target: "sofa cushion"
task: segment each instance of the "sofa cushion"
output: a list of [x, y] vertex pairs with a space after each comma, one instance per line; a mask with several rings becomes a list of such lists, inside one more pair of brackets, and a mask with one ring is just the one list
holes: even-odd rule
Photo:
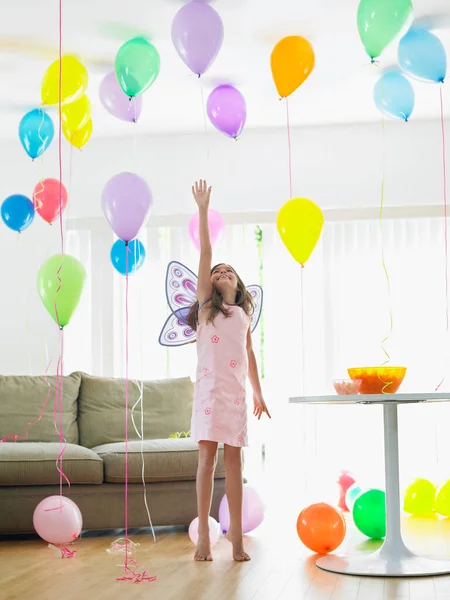
[[[196, 477], [198, 457], [198, 444], [188, 438], [180, 439], [145, 440], [143, 444], [144, 464], [144, 473], [145, 481], [149, 483], [173, 481], [193, 481]], [[105, 483], [123, 483], [125, 479], [125, 443], [113, 443], [95, 447], [94, 451], [104, 460]], [[141, 445], [140, 441], [129, 442], [128, 449], [129, 483], [138, 483], [142, 481], [142, 466]], [[223, 459], [223, 448], [219, 446], [218, 459], [215, 476], [217, 478], [225, 478], [225, 473]]]
[[[59, 474], [56, 468], [56, 461], [60, 451], [60, 443], [35, 443], [25, 442], [20, 444], [0, 444], [0, 486], [54, 485], [59, 483]], [[71, 484], [101, 484], [103, 480], [103, 463], [100, 457], [91, 450], [77, 445], [68, 444], [63, 455], [62, 471], [66, 474]]]
[[[84, 446], [91, 448], [104, 444], [125, 441], [125, 380], [95, 377], [82, 374], [79, 401], [79, 417], [80, 443]], [[193, 384], [189, 378], [144, 382], [143, 393], [144, 417], [144, 437], [148, 440], [166, 438], [177, 431], [189, 431], [193, 398]], [[139, 440], [132, 424], [131, 417], [132, 408], [140, 396], [138, 386], [134, 381], [129, 381], [129, 440]], [[134, 412], [135, 420], [140, 430], [140, 411], [138, 407]]]
[[[58, 442], [59, 438], [54, 425], [54, 413], [56, 377], [51, 376], [0, 376], [0, 440], [11, 436], [9, 441], [32, 442]], [[68, 443], [78, 444], [77, 403], [81, 379], [81, 373], [74, 373], [63, 378], [63, 433]], [[40, 420], [36, 423], [44, 406], [47, 398], [47, 404]]]

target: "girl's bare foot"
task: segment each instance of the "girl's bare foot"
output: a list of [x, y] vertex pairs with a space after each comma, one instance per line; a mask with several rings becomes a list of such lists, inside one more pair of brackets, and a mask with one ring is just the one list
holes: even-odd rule
[[205, 561], [209, 562], [213, 560], [211, 552], [211, 547], [210, 542], [209, 533], [205, 536], [199, 536], [195, 554], [194, 556], [194, 560], [200, 562], [205, 562]]
[[233, 551], [233, 557], [234, 561], [239, 562], [246, 562], [251, 560], [250, 556], [244, 551], [243, 540], [242, 535], [234, 536], [233, 531], [232, 533], [231, 529], [227, 532], [226, 537], [232, 545]]

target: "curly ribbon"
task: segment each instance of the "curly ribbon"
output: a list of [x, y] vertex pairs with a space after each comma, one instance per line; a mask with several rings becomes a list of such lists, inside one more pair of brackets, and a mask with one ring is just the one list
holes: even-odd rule
[[[446, 155], [445, 123], [444, 114], [443, 92], [442, 84], [440, 87], [440, 115], [441, 125], [442, 147], [443, 188], [444, 214], [444, 239], [445, 261], [445, 295], [446, 317], [446, 349], [447, 355], [446, 370], [448, 373], [449, 361], [450, 358], [448, 344], [449, 346], [449, 290], [448, 267], [448, 233], [447, 210], [447, 178]], [[445, 373], [435, 390], [436, 392], [440, 389], [446, 378], [446, 374]]]
[[[384, 238], [383, 219], [384, 215], [385, 193], [385, 150], [386, 146], [385, 127], [385, 120], [384, 111], [382, 111], [382, 175], [380, 201], [379, 223], [381, 242], [381, 262], [386, 281], [388, 295], [389, 313], [389, 329], [387, 335], [381, 340], [381, 349], [385, 357], [385, 361], [379, 366], [383, 367], [390, 363], [391, 358], [387, 350], [386, 345], [392, 335], [393, 327], [393, 317], [391, 291], [391, 286], [389, 274], [385, 258]], [[386, 381], [382, 380], [378, 372], [378, 378], [383, 384], [382, 393], [385, 394], [389, 392], [387, 390], [392, 383], [392, 381]], [[377, 63], [374, 64], [378, 67]]]
[[50, 549], [54, 550], [59, 553], [62, 559], [69, 558], [73, 558], [77, 555], [77, 550], [70, 550], [66, 547], [57, 547], [52, 544], [47, 544]]

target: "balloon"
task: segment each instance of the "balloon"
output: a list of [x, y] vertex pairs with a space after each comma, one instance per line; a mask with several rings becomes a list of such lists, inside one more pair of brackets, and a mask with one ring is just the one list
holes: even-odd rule
[[311, 73], [314, 67], [315, 61], [315, 57], [313, 49], [310, 43], [305, 39], [299, 36], [290, 36], [284, 38], [277, 43], [274, 48], [271, 55], [271, 67], [273, 79], [279, 95], [282, 98], [290, 96], [297, 88], [301, 86]]
[[355, 483], [349, 487], [345, 496], [345, 503], [348, 508], [348, 512], [352, 512], [355, 501], [358, 496], [362, 493], [362, 489]]
[[32, 202], [27, 196], [16, 194], [8, 197], [4, 200], [1, 206], [1, 216], [4, 223], [12, 230], [20, 233], [21, 232], [30, 226], [34, 219], [34, 206]]
[[339, 493], [340, 497], [338, 507], [343, 511], [349, 511], [348, 507], [345, 501], [347, 491], [355, 482], [355, 478], [347, 471], [342, 471], [337, 481], [339, 489]]
[[93, 126], [92, 120], [93, 119], [89, 118], [85, 125], [75, 131], [71, 131], [63, 122], [62, 126], [63, 132], [65, 137], [69, 143], [73, 146], [81, 150], [84, 146], [89, 140], [92, 134]]
[[412, 515], [419, 516], [429, 516], [433, 514], [433, 510], [436, 493], [436, 486], [428, 480], [424, 479], [418, 479], [406, 488], [404, 499], [404, 511]]
[[281, 238], [286, 247], [295, 260], [303, 266], [307, 262], [319, 239], [322, 231], [324, 220], [323, 214], [320, 208], [312, 201], [304, 198], [294, 198], [285, 203], [278, 213], [277, 220], [277, 227]]
[[297, 532], [300, 539], [305, 546], [314, 552], [320, 554], [326, 554], [333, 551], [340, 546], [345, 537], [346, 531], [346, 524], [342, 513], [330, 505], [323, 503], [314, 504], [304, 509], [300, 514], [297, 521]]
[[184, 5], [177, 13], [173, 19], [171, 33], [173, 44], [179, 56], [191, 71], [199, 76], [207, 72], [216, 58], [222, 46], [224, 35], [224, 28], [220, 15], [208, 4], [202, 1], [194, 0]]
[[360, 37], [366, 52], [372, 60], [380, 56], [386, 47], [400, 34], [402, 30], [408, 23], [412, 16], [413, 9], [411, 0], [360, 0], [357, 15], [357, 24]]
[[125, 94], [130, 98], [143, 93], [155, 82], [160, 70], [160, 57], [156, 48], [143, 37], [137, 37], [128, 41], [122, 45], [117, 54], [115, 60], [115, 73], [120, 86]]
[[[76, 57], [67, 55], [62, 57], [61, 65], [62, 71], [61, 101], [62, 103], [75, 101], [85, 93], [88, 83], [88, 74], [86, 69]], [[60, 99], [60, 91], [59, 87], [60, 73], [60, 61], [56, 59], [48, 68], [44, 75], [41, 86], [41, 96], [43, 105], [54, 105], [59, 103]]]
[[128, 242], [135, 238], [141, 228], [145, 223], [150, 213], [152, 202], [152, 197], [151, 192], [145, 180], [133, 173], [127, 172], [122, 172], [109, 180], [106, 184], [102, 194], [102, 205], [105, 216], [111, 227], [118, 237], [124, 241]]
[[[213, 247], [222, 233], [223, 233], [225, 226], [222, 216], [216, 211], [212, 209], [209, 209], [208, 214], [208, 219], [211, 243]], [[190, 220], [189, 225], [189, 234], [194, 245], [199, 252], [200, 250], [199, 216], [199, 213], [195, 213]]]
[[[259, 495], [255, 489], [244, 485], [243, 492], [242, 524], [243, 526], [243, 534], [249, 533], [259, 527], [264, 520], [265, 510], [264, 505]], [[230, 518], [228, 500], [225, 494], [219, 506], [219, 519], [221, 532], [225, 534], [228, 532], [230, 524]]]
[[[214, 518], [210, 517], [208, 518], [209, 524], [209, 528], [210, 540], [211, 546], [214, 546], [220, 538], [220, 527], [218, 522]], [[191, 523], [188, 530], [189, 536], [193, 544], [196, 545], [198, 541], [198, 517], [196, 517]]]
[[[111, 261], [115, 269], [122, 275], [132, 274], [140, 269], [143, 265], [145, 261], [146, 255], [145, 249], [142, 243], [138, 240], [133, 240], [128, 243], [124, 242], [121, 240], [117, 240], [113, 245], [110, 253]], [[128, 265], [127, 262], [127, 251], [128, 253]]]
[[85, 94], [75, 101], [62, 107], [62, 120], [67, 129], [74, 132], [86, 125], [91, 116], [92, 106], [88, 96]]
[[67, 544], [74, 541], [80, 536], [82, 529], [82, 515], [77, 505], [67, 497], [57, 495], [47, 497], [38, 504], [34, 511], [33, 518], [33, 524], [37, 534], [44, 540], [49, 543], [57, 545]]
[[246, 103], [242, 94], [235, 88], [230, 85], [221, 85], [212, 91], [207, 100], [207, 110], [208, 116], [211, 122], [219, 131], [232, 138], [237, 139], [242, 132], [246, 121]]
[[54, 128], [53, 121], [47, 113], [40, 109], [35, 109], [25, 114], [21, 120], [19, 126], [19, 137], [23, 147], [27, 153], [33, 160], [43, 154], [52, 141], [54, 136]]
[[131, 99], [125, 94], [118, 81], [115, 72], [111, 72], [102, 79], [99, 90], [99, 94], [102, 105], [114, 116], [124, 121], [135, 122], [139, 119], [142, 109], [142, 96], [137, 96]]
[[48, 178], [39, 182], [36, 186], [33, 192], [33, 200], [36, 211], [47, 223], [52, 223], [57, 219], [60, 213], [60, 210], [64, 211], [67, 205], [68, 198], [67, 191], [64, 185], [57, 179]]
[[79, 302], [86, 278], [86, 272], [83, 266], [75, 257], [65, 254], [59, 254], [51, 257], [44, 262], [38, 272], [37, 283], [38, 292], [42, 302], [51, 316], [61, 329], [68, 324]]
[[402, 75], [396, 72], [387, 72], [382, 75], [374, 87], [374, 100], [377, 107], [381, 112], [401, 120], [408, 121], [414, 107], [415, 99], [415, 95], [414, 90], [410, 82]]
[[439, 39], [432, 33], [424, 29], [411, 29], [400, 41], [398, 49], [398, 62], [403, 71], [412, 77], [427, 82], [439, 83], [445, 81], [447, 66], [447, 60], [445, 48]]
[[386, 533], [386, 519], [385, 492], [377, 489], [372, 489], [363, 493], [356, 498], [353, 508], [353, 517], [356, 527], [366, 536], [371, 539], [381, 539], [385, 537]]
[[437, 493], [435, 501], [434, 510], [440, 515], [446, 517], [450, 517], [450, 479], [440, 487]]

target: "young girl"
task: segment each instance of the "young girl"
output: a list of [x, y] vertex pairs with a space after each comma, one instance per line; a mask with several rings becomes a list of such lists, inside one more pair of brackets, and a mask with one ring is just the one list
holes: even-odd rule
[[197, 347], [198, 361], [192, 420], [192, 436], [199, 444], [199, 459], [197, 476], [198, 532], [199, 536], [195, 557], [196, 561], [212, 561], [208, 520], [211, 504], [218, 443], [224, 443], [224, 458], [226, 473], [226, 491], [230, 514], [230, 528], [226, 536], [232, 544], [234, 560], [241, 562], [251, 560], [243, 547], [242, 518], [242, 498], [243, 492], [241, 450], [247, 443], [246, 378], [248, 374], [253, 390], [254, 414], [259, 420], [264, 412], [271, 418], [262, 395], [255, 356], [252, 347], [250, 325], [253, 308], [252, 299], [238, 275], [230, 266], [221, 263], [211, 270], [212, 254], [208, 223], [208, 212], [211, 190], [204, 180], [199, 180], [191, 189], [199, 210], [201, 247], [196, 304], [192, 307], [188, 317], [189, 324], [197, 333]]

